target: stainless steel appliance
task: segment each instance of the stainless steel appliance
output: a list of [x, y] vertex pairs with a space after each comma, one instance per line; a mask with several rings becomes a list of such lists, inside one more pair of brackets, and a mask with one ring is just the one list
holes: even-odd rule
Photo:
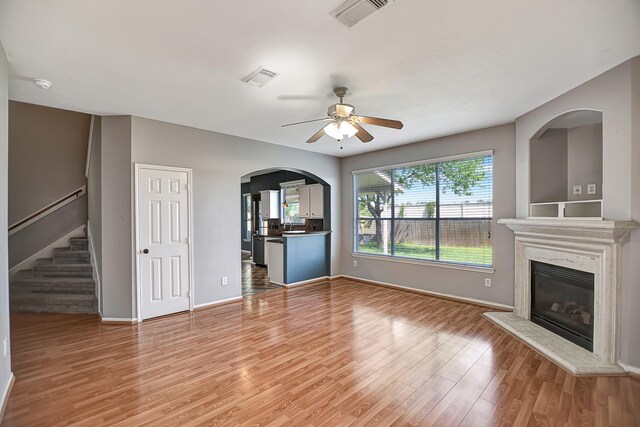
[[267, 239], [266, 235], [253, 235], [253, 245], [252, 256], [254, 264], [261, 266], [266, 266], [265, 261], [265, 244]]

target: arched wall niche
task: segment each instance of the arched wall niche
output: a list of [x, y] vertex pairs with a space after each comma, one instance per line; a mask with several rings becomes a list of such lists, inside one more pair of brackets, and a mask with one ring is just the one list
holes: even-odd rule
[[602, 218], [603, 152], [603, 112], [591, 109], [576, 109], [556, 116], [535, 132], [529, 141], [529, 175], [530, 217], [567, 217]]

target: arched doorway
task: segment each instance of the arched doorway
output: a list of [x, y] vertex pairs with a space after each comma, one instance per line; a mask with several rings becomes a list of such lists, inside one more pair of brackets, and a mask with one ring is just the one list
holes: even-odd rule
[[242, 264], [241, 271], [243, 297], [268, 290], [280, 288], [283, 278], [272, 272], [269, 276], [269, 247], [282, 239], [282, 234], [319, 232], [331, 229], [330, 186], [322, 179], [306, 171], [289, 168], [270, 168], [245, 174], [241, 179], [241, 230]]

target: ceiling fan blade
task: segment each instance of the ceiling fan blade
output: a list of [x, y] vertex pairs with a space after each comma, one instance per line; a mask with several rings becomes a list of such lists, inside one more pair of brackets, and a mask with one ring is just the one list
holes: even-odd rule
[[371, 142], [374, 138], [371, 134], [367, 132], [364, 128], [357, 123], [352, 123], [355, 128], [359, 131], [354, 135], [364, 143]]
[[321, 119], [316, 119], [305, 121], [293, 123], [282, 125], [282, 127], [286, 127], [291, 126], [302, 124], [315, 122], [322, 121], [330, 121], [334, 119], [328, 118], [319, 118]]
[[317, 141], [323, 136], [325, 135], [324, 127], [323, 127], [306, 141], [306, 143], [313, 143]]
[[380, 118], [371, 117], [363, 116], [353, 116], [354, 119], [359, 122], [373, 125], [387, 127], [397, 129], [402, 129], [404, 124], [400, 121]]

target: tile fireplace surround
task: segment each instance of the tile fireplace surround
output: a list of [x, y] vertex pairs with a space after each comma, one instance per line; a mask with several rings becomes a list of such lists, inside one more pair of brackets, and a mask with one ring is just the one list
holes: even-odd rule
[[[636, 222], [601, 220], [533, 219], [502, 219], [497, 222], [506, 226], [514, 232], [516, 237], [515, 252], [515, 297], [513, 313], [485, 313], [485, 316], [575, 375], [609, 375], [624, 374], [625, 370], [617, 364], [619, 307], [618, 296], [621, 274], [621, 244], [630, 231], [638, 226]], [[530, 321], [531, 309], [531, 281], [530, 260], [588, 272], [594, 273], [594, 324], [593, 353]]]

